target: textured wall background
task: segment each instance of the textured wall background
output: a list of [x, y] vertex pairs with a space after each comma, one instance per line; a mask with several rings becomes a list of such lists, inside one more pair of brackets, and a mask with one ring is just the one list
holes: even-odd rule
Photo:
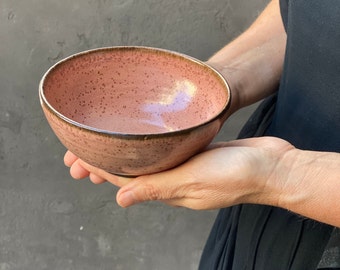
[[[73, 53], [96, 47], [116, 45], [147, 45], [175, 50], [204, 60], [247, 27], [268, 1], [264, 0], [147, 0], [143, 1], [137, 0], [57, 0], [0, 0], [0, 270], [23, 269], [27, 270], [58, 269], [70, 270], [105, 269], [196, 269], [203, 246], [216, 213], [212, 211], [197, 212], [183, 209], [175, 209], [156, 203], [148, 203], [128, 209], [120, 209], [115, 202], [115, 188], [108, 184], [96, 186], [86, 181], [72, 181], [61, 161], [65, 150], [56, 139], [43, 117], [38, 100], [38, 83], [45, 70], [57, 61]], [[233, 116], [225, 126], [218, 138], [227, 140], [233, 138], [253, 108], [249, 108]]]

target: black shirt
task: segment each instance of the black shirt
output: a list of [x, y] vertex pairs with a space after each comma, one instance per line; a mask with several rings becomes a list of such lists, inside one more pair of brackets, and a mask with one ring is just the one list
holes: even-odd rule
[[[277, 94], [265, 100], [250, 119], [241, 132], [240, 137], [269, 135], [279, 137], [288, 141], [298, 148], [311, 150], [340, 152], [340, 0], [281, 0], [280, 5], [282, 17], [287, 34], [287, 42], [284, 67], [279, 89]], [[201, 260], [200, 269], [205, 270], [211, 269], [260, 270], [283, 270], [340, 269], [339, 258], [340, 243], [337, 239], [340, 235], [332, 226], [299, 216], [284, 209], [269, 206], [248, 204], [231, 207], [220, 210], [205, 247]]]
[[298, 148], [315, 150], [340, 152], [340, 0], [291, 0], [289, 1], [281, 1], [281, 10], [283, 19], [288, 36], [284, 69], [273, 121], [267, 133], [287, 140]]

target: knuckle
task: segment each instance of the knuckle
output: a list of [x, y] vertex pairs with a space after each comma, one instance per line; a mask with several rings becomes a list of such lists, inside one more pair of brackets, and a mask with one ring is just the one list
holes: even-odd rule
[[164, 199], [162, 195], [162, 192], [157, 188], [153, 185], [149, 184], [145, 184], [144, 186], [145, 194], [148, 200], [152, 200], [152, 201], [156, 200], [160, 200]]
[[153, 184], [148, 182], [146, 177], [142, 177], [137, 181], [139, 181], [142, 188], [142, 196], [144, 196], [146, 201], [147, 200], [153, 201], [156, 200], [160, 200], [164, 199], [163, 193], [161, 189]]

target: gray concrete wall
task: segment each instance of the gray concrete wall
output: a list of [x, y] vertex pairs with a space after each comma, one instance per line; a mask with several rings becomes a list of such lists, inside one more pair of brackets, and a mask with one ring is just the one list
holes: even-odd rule
[[[158, 203], [148, 203], [127, 209], [120, 209], [115, 202], [116, 189], [107, 183], [96, 187], [87, 181], [72, 181], [62, 162], [64, 149], [49, 128], [42, 114], [38, 100], [38, 83], [45, 70], [55, 62], [73, 53], [96, 47], [116, 45], [147, 45], [175, 50], [204, 60], [247, 27], [265, 5], [268, 0], [144, 0], [71, 0], [0, 0], [0, 270], [22, 269], [26, 270], [59, 269], [69, 270], [106, 269], [163, 269], [196, 269], [203, 246], [216, 213], [215, 211], [195, 211], [171, 208]], [[233, 139], [252, 108], [239, 112], [226, 124], [218, 139]]]

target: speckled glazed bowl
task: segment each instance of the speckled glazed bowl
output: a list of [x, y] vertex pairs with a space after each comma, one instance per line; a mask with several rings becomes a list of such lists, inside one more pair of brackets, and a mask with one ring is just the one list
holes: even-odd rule
[[114, 174], [129, 176], [135, 176], [153, 173], [165, 170], [180, 164], [208, 145], [219, 131], [226, 117], [230, 99], [230, 91], [227, 83], [219, 73], [200, 61], [181, 54], [161, 49], [142, 47], [113, 47], [92, 50], [73, 55], [61, 61], [49, 69], [43, 77], [39, 86], [39, 94], [42, 107], [49, 124], [64, 146], [83, 160]]

